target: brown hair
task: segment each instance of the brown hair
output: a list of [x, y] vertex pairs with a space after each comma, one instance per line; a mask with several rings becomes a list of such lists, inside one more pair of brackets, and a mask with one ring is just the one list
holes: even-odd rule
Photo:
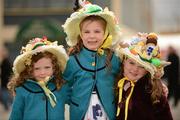
[[57, 58], [56, 56], [49, 52], [40, 52], [34, 55], [32, 55], [31, 61], [31, 65], [26, 65], [26, 68], [18, 75], [12, 75], [11, 79], [10, 77], [10, 82], [8, 84], [8, 89], [13, 93], [15, 93], [15, 88], [22, 85], [27, 79], [33, 79], [32, 73], [33, 69], [33, 64], [37, 62], [40, 59], [44, 57], [46, 58], [50, 58], [52, 60], [53, 68], [53, 74], [55, 79], [53, 79], [53, 81], [56, 85], [57, 89], [60, 89], [64, 82], [64, 81], [61, 77], [62, 72], [58, 63]]
[[[87, 21], [93, 22], [94, 21], [100, 21], [104, 27], [104, 31], [105, 33], [107, 23], [102, 17], [95, 15], [90, 15], [92, 16], [88, 16], [81, 21], [80, 26], [79, 24], [80, 30], [81, 30], [83, 23]], [[80, 51], [81, 51], [83, 47], [83, 43], [81, 38], [79, 34], [77, 44], [74, 46], [70, 48], [69, 47], [68, 54], [71, 55], [80, 53]], [[107, 48], [108, 49], [104, 49], [107, 56], [106, 59], [106, 66], [110, 67], [109, 68], [111, 67], [110, 60], [112, 56], [113, 53], [112, 50]]]
[[152, 88], [151, 86], [151, 97], [153, 104], [155, 104], [161, 101], [160, 100], [160, 99], [163, 93], [163, 87], [160, 79], [156, 79], [156, 78], [150, 80]]

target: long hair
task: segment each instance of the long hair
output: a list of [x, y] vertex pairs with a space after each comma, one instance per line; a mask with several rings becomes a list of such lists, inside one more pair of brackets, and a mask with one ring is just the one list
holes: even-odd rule
[[[91, 22], [96, 21], [100, 21], [102, 24], [104, 28], [104, 32], [105, 31], [107, 23], [102, 17], [94, 15], [89, 15], [91, 16], [88, 16], [82, 20], [79, 27], [80, 27], [80, 32], [82, 27], [82, 26], [84, 22], [89, 21]], [[83, 47], [83, 42], [80, 36], [79, 34], [77, 44], [74, 46], [70, 48], [69, 47], [68, 54], [70, 55], [79, 54]], [[106, 66], [110, 67], [109, 68], [111, 67], [110, 60], [112, 56], [113, 52], [111, 49], [107, 48], [108, 49], [104, 49], [105, 51], [106, 56], [107, 54], [106, 61]]]
[[160, 79], [154, 79], [156, 78], [152, 79], [151, 78], [151, 82], [150, 80], [152, 86], [151, 93], [151, 97], [153, 104], [155, 104], [161, 101], [160, 100], [160, 99], [163, 94], [163, 87]]
[[55, 84], [58, 90], [59, 89], [60, 89], [64, 82], [64, 80], [62, 78], [62, 72], [58, 63], [57, 58], [56, 56], [49, 52], [40, 52], [34, 55], [32, 55], [31, 62], [31, 64], [30, 65], [26, 65], [26, 67], [19, 75], [15, 75], [15, 74], [11, 76], [10, 81], [8, 84], [8, 89], [13, 93], [15, 93], [15, 88], [22, 85], [27, 79], [32, 79], [32, 80], [34, 79], [32, 75], [33, 69], [34, 62], [35, 63], [40, 59], [45, 57], [46, 58], [50, 58], [52, 60], [53, 68], [53, 74], [54, 78], [53, 81]]

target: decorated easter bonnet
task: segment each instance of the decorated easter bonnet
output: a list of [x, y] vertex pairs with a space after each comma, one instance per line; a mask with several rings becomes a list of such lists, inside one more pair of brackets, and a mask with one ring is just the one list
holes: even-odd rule
[[48, 41], [46, 37], [42, 38], [35, 38], [29, 41], [29, 43], [24, 47], [22, 47], [21, 52], [22, 53], [18, 56], [16, 58], [13, 64], [13, 70], [15, 74], [20, 74], [26, 67], [27, 66], [31, 64], [31, 59], [32, 55], [34, 55], [40, 52], [44, 52], [46, 51], [51, 53], [57, 57], [58, 63], [60, 65], [60, 69], [63, 71], [64, 71], [68, 57], [65, 51], [65, 50], [62, 45], [58, 45], [57, 42], [58, 41], [52, 42]]
[[157, 71], [158, 70], [163, 70], [164, 67], [170, 64], [170, 62], [168, 62], [161, 60], [161, 56], [160, 51], [158, 44], [158, 38], [156, 34], [154, 33], [148, 33], [150, 34], [144, 33], [139, 33], [138, 36], [132, 38], [131, 42], [129, 46], [124, 48], [118, 48], [117, 52], [119, 56], [120, 55], [125, 55], [133, 59], [138, 63], [143, 66], [146, 70], [150, 72], [151, 76], [151, 78], [154, 78]]
[[69, 46], [74, 46], [76, 45], [78, 41], [78, 37], [80, 34], [80, 24], [82, 20], [86, 17], [91, 16], [99, 16], [103, 18], [107, 23], [106, 28], [107, 33], [108, 31], [108, 35], [112, 37], [112, 40], [111, 45], [115, 45], [118, 41], [119, 37], [119, 28], [117, 20], [113, 12], [109, 11], [108, 8], [103, 9], [99, 6], [91, 3], [85, 0], [84, 1], [80, 0], [79, 0], [79, 4], [80, 4], [82, 8], [78, 9], [79, 10], [75, 12], [71, 14], [71, 15], [66, 21], [64, 25], [62, 25], [67, 36], [66, 40]]

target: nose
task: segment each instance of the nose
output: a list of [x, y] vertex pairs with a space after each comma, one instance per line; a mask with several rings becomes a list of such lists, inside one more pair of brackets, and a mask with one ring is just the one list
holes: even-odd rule
[[94, 34], [91, 32], [89, 35], [90, 38], [94, 38]]
[[42, 70], [41, 68], [40, 73], [42, 75], [46, 74], [46, 72], [43, 68]]

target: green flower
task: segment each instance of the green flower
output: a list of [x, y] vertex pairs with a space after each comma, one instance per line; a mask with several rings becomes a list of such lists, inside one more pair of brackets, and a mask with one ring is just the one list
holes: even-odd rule
[[155, 58], [153, 58], [152, 60], [151, 58], [151, 63], [157, 67], [161, 65], [161, 61], [159, 59]]
[[100, 12], [104, 10], [99, 6], [95, 5], [94, 5], [86, 5], [85, 8], [85, 13], [91, 13]]

